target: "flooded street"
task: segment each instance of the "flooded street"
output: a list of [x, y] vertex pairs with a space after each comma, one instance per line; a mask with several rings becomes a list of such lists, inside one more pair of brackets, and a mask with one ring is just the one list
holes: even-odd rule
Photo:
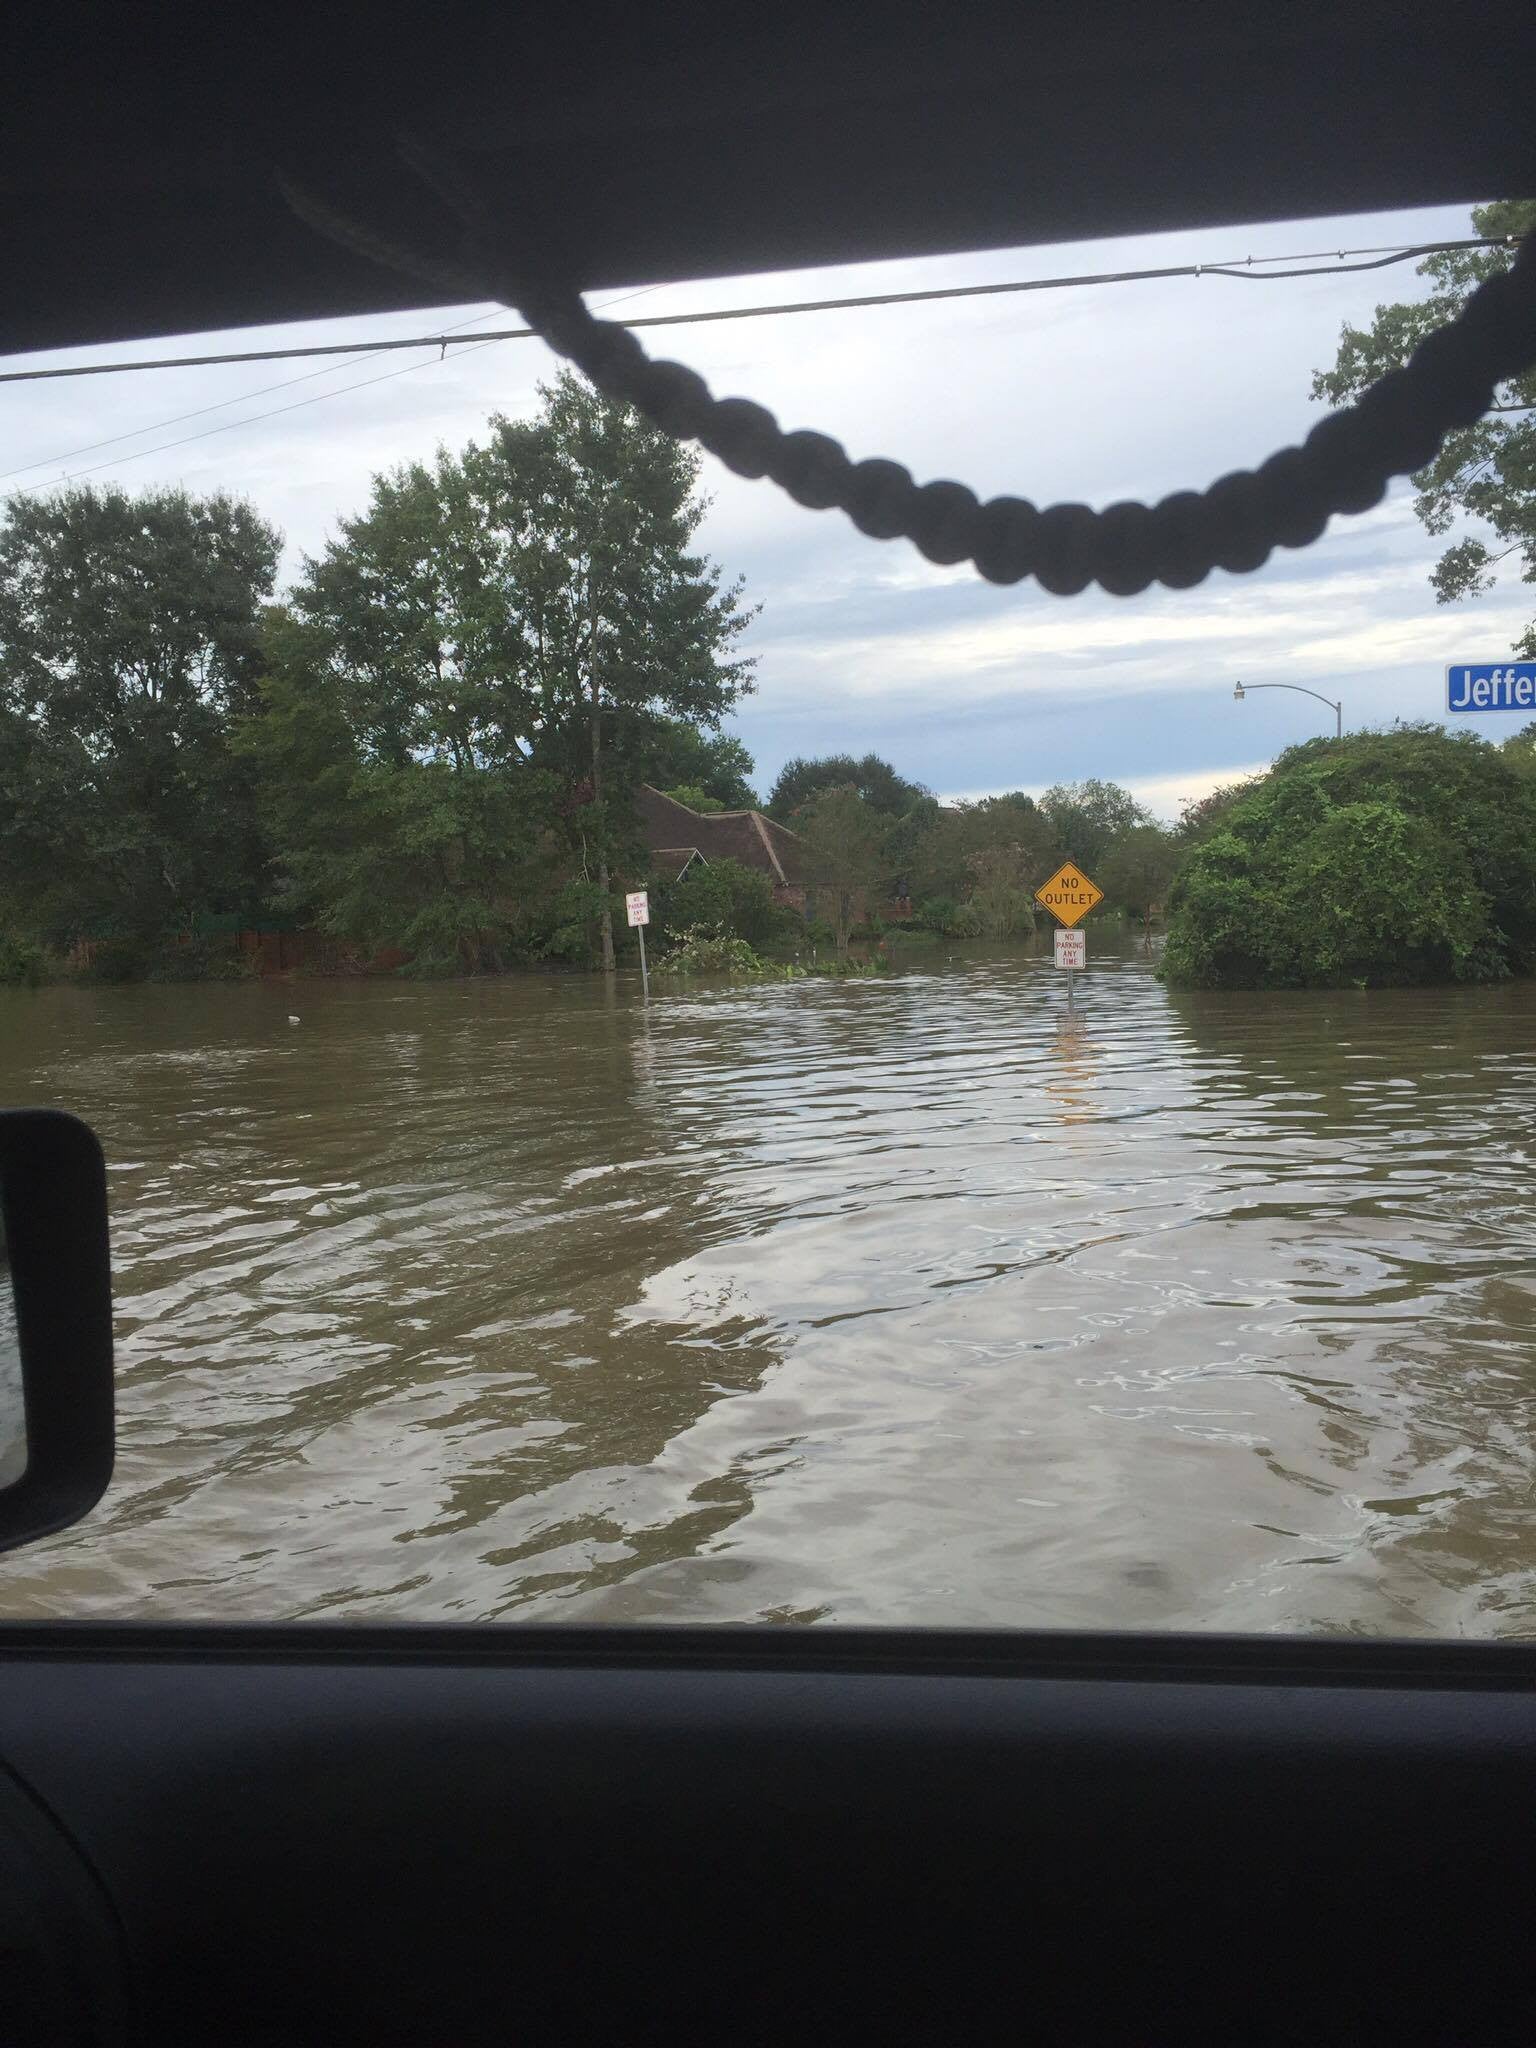
[[0, 991], [0, 1101], [71, 1106], [98, 1128], [109, 1155], [118, 1310], [118, 1476], [87, 1523], [0, 1563], [0, 1610], [9, 1617], [747, 1620], [1500, 1635], [1536, 1628], [1536, 992], [1529, 983], [1473, 990], [1170, 997], [1136, 953], [1094, 960], [1074, 1022], [1048, 958], [934, 951], [937, 964], [873, 982], [707, 988], [641, 1003], [637, 978], [528, 978]]

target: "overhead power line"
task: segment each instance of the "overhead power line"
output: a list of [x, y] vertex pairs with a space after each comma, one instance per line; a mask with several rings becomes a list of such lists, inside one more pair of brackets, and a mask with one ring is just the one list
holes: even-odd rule
[[[342, 362], [335, 362], [290, 378], [199, 407], [143, 427], [70, 449], [0, 474], [0, 483], [33, 470], [71, 461], [82, 455], [143, 437], [252, 399], [269, 395], [337, 372], [347, 366]], [[476, 325], [495, 315], [489, 312], [459, 323], [449, 333]], [[320, 396], [341, 395], [339, 391]], [[365, 362], [371, 357], [365, 355], [360, 359]]]
[[[430, 366], [437, 358], [411, 363], [260, 413], [221, 423], [169, 442], [162, 442], [56, 478], [21, 487], [14, 495], [21, 496], [45, 492], [134, 460], [175, 449], [206, 438], [254, 424]], [[468, 351], [494, 345], [495, 336], [468, 344]]]
[[[1252, 281], [1274, 281], [1375, 270], [1431, 254], [1476, 248], [1514, 246], [1506, 239], [1474, 237], [1380, 250], [1316, 251], [1295, 255], [1188, 264], [788, 302], [778, 302], [642, 317], [617, 324], [637, 329], [682, 326], [835, 311], [907, 305], [1104, 285], [1215, 277]], [[469, 345], [445, 329], [433, 334], [377, 340], [112, 362], [0, 372], [0, 383], [34, 382], [87, 376], [374, 353], [419, 348], [449, 349]], [[534, 330], [517, 326], [493, 332], [479, 339], [501, 341], [533, 338]]]
[[[440, 354], [331, 389], [283, 406], [216, 425], [168, 442], [160, 442], [59, 477], [50, 477], [20, 488], [12, 495], [19, 496], [37, 494], [98, 474], [107, 469], [278, 416], [440, 363], [444, 357]], [[292, 387], [321, 375], [334, 373], [343, 364], [331, 364], [326, 369], [311, 372], [186, 413], [127, 434], [52, 456], [4, 474], [12, 476], [24, 474], [32, 469], [45, 468], [99, 448], [162, 431], [167, 427], [249, 399]], [[487, 337], [461, 336], [456, 343], [466, 354], [493, 345], [502, 337], [493, 334]], [[449, 336], [495, 315], [489, 313], [475, 316], [445, 331]], [[622, 303], [664, 287], [652, 286], [628, 294], [608, 304]], [[385, 352], [392, 344], [386, 344], [372, 354]]]

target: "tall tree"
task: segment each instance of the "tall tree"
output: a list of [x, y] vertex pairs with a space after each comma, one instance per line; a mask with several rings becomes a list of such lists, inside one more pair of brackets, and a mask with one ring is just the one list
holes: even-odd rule
[[1098, 878], [1110, 902], [1139, 920], [1148, 931], [1155, 911], [1161, 906], [1178, 867], [1181, 847], [1175, 835], [1156, 823], [1132, 827], [1109, 847]]
[[[344, 769], [340, 784], [374, 872], [396, 878], [374, 898], [394, 905], [416, 937], [469, 962], [497, 964], [526, 910], [529, 862], [550, 833], [563, 837], [599, 941], [604, 967], [614, 966], [611, 887], [615, 864], [635, 850], [630, 800], [668, 723], [688, 722], [710, 731], [750, 684], [750, 664], [733, 651], [750, 615], [713, 565], [691, 548], [702, 515], [697, 457], [563, 373], [531, 421], [492, 420], [489, 440], [376, 479], [370, 505], [305, 572], [293, 596], [293, 632], [279, 637], [267, 710], [274, 723], [250, 742], [265, 759], [269, 788], [282, 789], [286, 748], [315, 768], [324, 734]], [[314, 890], [329, 922], [366, 910], [371, 887], [320, 814], [290, 813], [282, 834], [298, 886]]]
[[[1498, 563], [1514, 555], [1522, 559], [1524, 580], [1536, 582], [1536, 373], [1534, 369], [1498, 388], [1493, 409], [1473, 426], [1452, 432], [1434, 462], [1415, 474], [1415, 510], [1426, 531], [1439, 539], [1466, 525], [1441, 556], [1430, 578], [1438, 601], [1446, 604], [1490, 590]], [[1313, 374], [1312, 395], [1337, 407], [1356, 398], [1384, 372], [1402, 366], [1423, 337], [1455, 318], [1478, 283], [1511, 267], [1517, 241], [1536, 232], [1536, 200], [1497, 202], [1472, 210], [1473, 233], [1498, 240], [1500, 246], [1434, 253], [1417, 267], [1433, 288], [1424, 299], [1379, 306], [1368, 330], [1345, 326], [1333, 368]], [[1536, 659], [1536, 626], [1533, 622], [1516, 644], [1516, 653]]]
[[1253, 777], [1230, 784], [1218, 785], [1203, 797], [1183, 803], [1174, 836], [1184, 846], [1196, 843], [1208, 837], [1218, 828], [1226, 815], [1251, 785]]
[[81, 934], [118, 936], [144, 950], [185, 929], [205, 910], [246, 908], [266, 884], [266, 861], [250, 772], [230, 748], [231, 725], [257, 701], [260, 607], [273, 588], [281, 537], [248, 505], [223, 495], [198, 500], [176, 490], [140, 494], [87, 488], [9, 501], [0, 530], [0, 789], [9, 800], [0, 832], [11, 917], [26, 916], [38, 935], [61, 943]]
[[889, 818], [899, 817], [930, 794], [923, 786], [901, 777], [890, 763], [872, 752], [860, 758], [842, 754], [807, 759], [799, 756], [787, 762], [780, 772], [768, 801], [768, 813], [781, 822], [791, 822], [795, 813], [817, 793], [828, 789], [853, 788], [873, 810]]
[[413, 955], [419, 971], [495, 972], [518, 951], [537, 950], [540, 921], [559, 885], [561, 841], [558, 778], [516, 755], [503, 764], [476, 757], [465, 736], [398, 751], [380, 745], [347, 688], [349, 677], [330, 664], [325, 632], [275, 608], [268, 624], [268, 669], [261, 715], [246, 722], [239, 743], [261, 772], [268, 823], [279, 850], [287, 905], [336, 936], [377, 948], [402, 947]]
[[603, 968], [614, 969], [610, 873], [615, 855], [627, 847], [626, 810], [646, 736], [659, 713], [713, 728], [750, 684], [751, 663], [732, 650], [753, 615], [740, 606], [740, 582], [723, 586], [719, 571], [691, 547], [707, 506], [696, 490], [701, 460], [631, 410], [602, 399], [574, 375], [564, 372], [543, 390], [544, 412], [532, 423], [495, 418], [490, 443], [467, 449], [462, 470], [472, 509], [496, 540], [499, 593], [517, 621], [537, 710], [536, 751], [552, 765], [583, 770], [590, 814], [584, 825], [595, 861]]
[[968, 901], [982, 934], [1001, 941], [1035, 929], [1035, 909], [1031, 885], [1033, 867], [1026, 849], [1017, 844], [994, 844], [969, 854], [966, 864], [970, 877]]
[[1105, 857], [1112, 843], [1134, 828], [1154, 823], [1151, 812], [1119, 784], [1094, 778], [1055, 787], [1046, 790], [1038, 803], [1054, 838], [1053, 851], [1058, 859], [1071, 858], [1090, 870]]
[[[909, 880], [910, 892], [918, 898], [962, 899], [974, 894], [981, 872], [978, 857], [1007, 853], [1008, 862], [985, 861], [989, 883], [995, 887], [1005, 875], [1014, 878], [1007, 886], [1032, 887], [1047, 875], [1054, 841], [1050, 826], [1032, 799], [1026, 793], [1018, 792], [940, 807], [935, 803], [911, 814], [898, 825], [892, 838], [903, 854], [899, 864]], [[908, 826], [915, 818], [918, 828], [908, 848]]]
[[758, 809], [759, 801], [752, 781], [755, 765], [751, 753], [736, 735], [704, 728], [685, 719], [658, 716], [639, 732], [636, 743], [636, 769], [642, 780], [669, 793], [684, 787], [702, 792], [723, 810]]
[[834, 912], [833, 921], [838, 956], [846, 959], [858, 901], [889, 879], [888, 820], [854, 787], [843, 787], [820, 790], [795, 812], [795, 828], [802, 838], [804, 868], [814, 885], [830, 892]]

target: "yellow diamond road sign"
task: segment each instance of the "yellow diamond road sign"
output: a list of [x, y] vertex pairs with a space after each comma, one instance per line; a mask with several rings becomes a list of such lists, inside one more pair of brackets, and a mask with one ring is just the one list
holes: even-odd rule
[[1052, 877], [1035, 892], [1037, 900], [1065, 926], [1074, 927], [1103, 897], [1103, 891], [1071, 861], [1063, 864]]

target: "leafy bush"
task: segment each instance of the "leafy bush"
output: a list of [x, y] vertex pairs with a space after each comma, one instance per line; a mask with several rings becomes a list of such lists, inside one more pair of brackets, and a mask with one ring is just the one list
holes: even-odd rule
[[128, 938], [110, 937], [94, 940], [81, 947], [76, 957], [74, 971], [79, 980], [88, 983], [120, 984], [144, 979], [147, 964], [141, 947]]
[[226, 982], [242, 982], [260, 979], [259, 962], [255, 956], [245, 954], [233, 948], [210, 949], [207, 959], [206, 978], [213, 981]]
[[1133, 827], [1109, 847], [1097, 877], [1107, 896], [1110, 912], [1134, 918], [1146, 927], [1162, 905], [1179, 863], [1180, 845], [1172, 833], [1153, 823]]
[[837, 978], [874, 978], [892, 971], [890, 962], [885, 955], [877, 953], [861, 960], [836, 955], [802, 970], [806, 974], [818, 977]]
[[256, 977], [256, 964], [231, 947], [212, 948], [195, 939], [187, 942], [172, 942], [138, 955], [134, 963], [135, 971], [119, 978], [130, 979], [140, 978], [153, 983], [171, 983], [213, 981], [244, 981]]
[[1181, 843], [1190, 844], [1203, 840], [1220, 827], [1235, 804], [1252, 789], [1260, 778], [1249, 777], [1235, 783], [1219, 785], [1202, 798], [1186, 802], [1181, 809], [1175, 835]]
[[673, 940], [698, 927], [713, 927], [758, 946], [782, 934], [787, 914], [774, 902], [772, 884], [766, 874], [727, 857], [707, 864], [695, 860], [680, 878], [658, 890], [654, 918], [664, 936]]
[[400, 978], [415, 981], [429, 981], [461, 979], [471, 972], [457, 954], [428, 953], [414, 954], [393, 970]]
[[679, 975], [733, 974], [756, 975], [765, 972], [765, 964], [745, 940], [714, 927], [700, 926], [682, 932], [674, 949], [657, 966], [657, 974]]
[[971, 854], [965, 863], [971, 879], [971, 890], [964, 912], [974, 921], [975, 931], [999, 941], [1020, 933], [1032, 934], [1035, 928], [1035, 905], [1030, 883], [1031, 861], [1028, 848], [1020, 845], [990, 847]]
[[1210, 836], [1192, 848], [1170, 892], [1168, 938], [1162, 970], [1172, 984], [1197, 987], [1280, 987], [1411, 984], [1487, 980], [1536, 967], [1536, 786], [1476, 736], [1418, 724], [1290, 749], [1266, 776], [1232, 804]]
[[942, 896], [929, 899], [919, 906], [916, 919], [919, 925], [944, 937], [959, 938], [977, 938], [983, 933], [983, 914], [974, 902], [958, 902], [952, 897]]
[[727, 806], [718, 798], [708, 793], [699, 786], [685, 783], [662, 792], [668, 797], [700, 814], [709, 814], [723, 812]]
[[603, 903], [602, 893], [597, 884], [578, 876], [568, 880], [554, 895], [529, 932], [529, 947], [535, 957], [585, 962], [592, 957]]
[[0, 986], [38, 986], [49, 977], [49, 957], [41, 947], [28, 940], [0, 933]]
[[662, 976], [710, 975], [772, 980], [795, 980], [805, 978], [870, 978], [890, 972], [890, 962], [880, 953], [858, 962], [835, 954], [816, 963], [764, 961], [746, 941], [707, 926], [684, 932], [679, 943], [653, 971]]
[[[199, 938], [140, 938], [116, 934], [80, 941], [72, 953], [57, 963], [57, 977], [92, 985], [139, 983], [168, 984], [215, 981], [242, 982], [258, 978], [259, 962], [229, 945], [211, 945]], [[43, 953], [44, 978], [55, 978], [47, 969], [50, 957]], [[0, 981], [6, 980], [0, 944]]]

